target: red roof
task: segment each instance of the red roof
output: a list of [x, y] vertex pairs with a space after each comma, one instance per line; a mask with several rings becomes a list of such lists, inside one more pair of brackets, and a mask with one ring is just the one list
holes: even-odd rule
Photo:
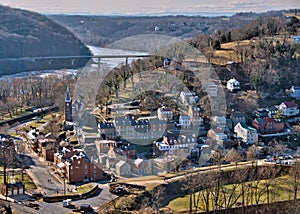
[[266, 117], [267, 118], [264, 118], [266, 122], [266, 123], [270, 123], [275, 121], [274, 118], [270, 118]]
[[284, 102], [283, 104], [288, 108], [298, 107], [296, 106], [298, 105], [294, 102]]

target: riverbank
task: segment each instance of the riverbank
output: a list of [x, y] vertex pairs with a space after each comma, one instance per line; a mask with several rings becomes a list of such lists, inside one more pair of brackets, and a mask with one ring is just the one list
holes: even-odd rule
[[11, 119], [0, 121], [0, 126], [2, 126], [6, 124], [10, 125], [10, 126], [17, 123], [24, 123], [30, 121], [32, 118], [42, 116], [51, 112], [54, 112], [58, 110], [58, 108], [54, 106], [50, 106], [52, 107], [46, 107], [37, 109], [32, 112], [28, 112], [28, 114], [18, 117], [13, 118]]

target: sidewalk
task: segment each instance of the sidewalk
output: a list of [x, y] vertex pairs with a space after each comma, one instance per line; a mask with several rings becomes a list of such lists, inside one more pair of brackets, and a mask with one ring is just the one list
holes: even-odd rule
[[29, 169], [25, 169], [26, 172], [31, 178], [35, 184], [37, 188], [38, 189], [36, 189], [31, 192], [29, 192], [26, 190], [24, 190], [30, 194], [32, 194], [32, 192], [35, 193], [43, 193], [41, 194], [45, 195], [45, 192], [44, 192], [42, 187], [40, 183], [39, 183], [37, 178], [33, 172], [30, 170], [32, 170], [30, 167]]
[[1, 194], [0, 195], [0, 199], [12, 202], [14, 202], [16, 201], [12, 198], [8, 196], [7, 197]]

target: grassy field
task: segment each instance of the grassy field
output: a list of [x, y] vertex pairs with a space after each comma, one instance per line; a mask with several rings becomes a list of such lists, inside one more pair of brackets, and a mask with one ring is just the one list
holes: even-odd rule
[[37, 128], [40, 127], [45, 124], [50, 120], [53, 118], [58, 117], [62, 114], [60, 113], [50, 113], [46, 115], [41, 118], [41, 119], [33, 121], [28, 123], [24, 126], [23, 125], [22, 130], [28, 130], [32, 129], [29, 127], [33, 127]]
[[95, 187], [93, 183], [87, 183], [89, 184], [84, 184], [80, 186], [77, 187], [77, 191], [76, 194], [80, 193], [80, 194], [88, 192], [94, 188]]
[[[267, 192], [266, 187], [271, 182], [270, 189], [269, 201], [270, 203], [289, 200], [293, 200], [293, 188], [290, 182], [292, 178], [288, 176], [283, 176], [272, 180], [264, 180], [248, 182], [244, 185], [248, 187], [248, 192], [245, 193], [245, 196], [247, 196], [247, 200], [245, 202], [246, 205], [264, 204], [268, 202]], [[240, 184], [236, 184], [234, 185], [226, 185], [221, 188], [221, 192], [219, 200], [219, 204], [223, 204], [224, 208], [227, 206], [224, 204], [225, 198], [229, 201], [229, 198], [236, 201], [233, 206], [238, 206], [242, 204], [242, 200], [241, 193], [242, 189]], [[166, 207], [170, 209], [175, 213], [189, 213], [189, 206], [190, 196], [186, 194], [185, 196], [177, 198], [171, 201]], [[206, 192], [204, 191], [200, 191], [195, 194], [196, 200], [200, 194], [200, 196]], [[212, 198], [209, 202], [210, 211], [214, 207]], [[204, 207], [200, 205], [196, 211], [205, 211]], [[298, 190], [298, 199], [300, 196], [300, 194]], [[298, 189], [300, 188], [300, 184], [298, 184]], [[199, 204], [203, 205], [203, 201]], [[195, 206], [194, 209], [195, 212]]]
[[11, 117], [12, 116], [11, 118], [8, 112], [2, 111], [0, 112], [3, 117], [0, 121], [10, 120], [11, 119], [27, 115], [32, 113], [31, 111], [27, 111], [32, 108], [32, 106], [28, 106], [26, 107], [18, 108], [17, 114], [12, 113]]
[[217, 64], [226, 64], [228, 61], [241, 62], [240, 55], [238, 54], [238, 50], [239, 48], [243, 48], [249, 46], [250, 42], [250, 40], [244, 40], [242, 41], [236, 42], [232, 42], [221, 44], [221, 49], [219, 50], [213, 50], [212, 52], [213, 58], [212, 56], [211, 62]]
[[[25, 188], [28, 190], [33, 190], [37, 188], [30, 176], [28, 176], [25, 172], [24, 174], [24, 178]], [[21, 174], [17, 174], [16, 176], [15, 174], [15, 178], [17, 182], [22, 181], [22, 176]], [[0, 176], [0, 183], [3, 184], [4, 182], [4, 177], [2, 176]], [[8, 182], [10, 182], [10, 177], [8, 177]]]

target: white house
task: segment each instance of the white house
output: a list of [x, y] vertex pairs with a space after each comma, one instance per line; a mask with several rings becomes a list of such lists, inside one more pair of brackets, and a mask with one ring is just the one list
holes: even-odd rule
[[173, 113], [171, 108], [169, 107], [162, 107], [157, 110], [157, 115], [159, 120], [166, 120], [168, 121], [173, 119]]
[[176, 150], [181, 150], [185, 151], [187, 148], [190, 149], [194, 147], [195, 143], [193, 142], [170, 145], [165, 142], [161, 141], [162, 142], [155, 142], [155, 150], [156, 154], [160, 155], [166, 152], [169, 154], [174, 154], [172, 153]]
[[186, 129], [190, 127], [191, 125], [191, 123], [190, 116], [186, 115], [180, 115], [179, 120], [179, 125], [181, 128], [185, 128]]
[[285, 102], [281, 103], [278, 107], [278, 109], [282, 111], [283, 116], [290, 117], [294, 117], [298, 115], [299, 113], [299, 109], [297, 103], [293, 102]]
[[243, 142], [247, 142], [248, 143], [253, 144], [257, 142], [258, 142], [258, 137], [257, 130], [254, 128], [247, 125], [243, 122], [239, 122], [234, 128], [234, 132], [236, 133], [237, 137], [239, 137], [241, 138]]
[[234, 78], [233, 78], [228, 81], [227, 82], [227, 89], [232, 92], [236, 92], [236, 91], [240, 90], [240, 82], [238, 81]]
[[290, 89], [291, 93], [291, 97], [297, 99], [297, 100], [300, 99], [300, 86], [292, 86]]
[[195, 92], [187, 92], [181, 91], [180, 96], [181, 102], [186, 105], [190, 105], [194, 104], [199, 101], [199, 99]]
[[155, 26], [154, 29], [154, 31], [160, 31], [161, 30], [159, 26]]

